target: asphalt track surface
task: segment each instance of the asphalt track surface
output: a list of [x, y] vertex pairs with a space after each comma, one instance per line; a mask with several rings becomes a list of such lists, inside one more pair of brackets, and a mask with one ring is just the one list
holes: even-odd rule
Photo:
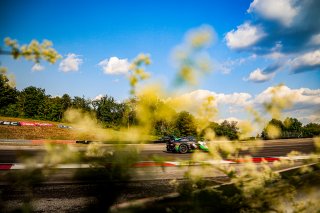
[[[240, 156], [250, 155], [253, 157], [261, 157], [265, 158], [270, 157], [279, 157], [284, 156], [293, 151], [300, 152], [300, 155], [307, 154], [314, 152], [315, 148], [313, 139], [309, 138], [310, 139], [273, 140], [255, 144], [254, 149], [244, 150], [246, 151], [240, 151]], [[152, 165], [143, 163], [138, 166], [131, 166], [130, 171], [133, 180], [153, 180], [174, 179], [176, 178], [183, 179], [185, 172], [189, 170], [189, 167], [158, 165]], [[42, 163], [46, 153], [42, 146], [0, 146], [0, 165], [6, 164], [4, 163], [13, 164], [25, 163], [25, 157], [30, 158], [37, 163]], [[182, 154], [165, 152], [165, 144], [145, 144], [143, 145], [127, 145], [137, 147], [140, 149], [140, 161], [152, 161], [155, 159], [160, 159], [167, 162], [188, 162], [192, 159], [192, 153]], [[79, 168], [71, 167], [65, 167], [67, 168], [62, 168], [48, 179], [47, 182], [56, 183], [69, 183], [73, 182], [73, 175], [77, 170]], [[77, 146], [76, 152], [84, 152], [88, 145], [83, 145], [81, 146]], [[218, 177], [224, 175], [208, 171], [209, 177]], [[106, 150], [112, 149], [112, 146], [103, 146]], [[192, 169], [195, 170], [199, 167], [193, 165]], [[5, 172], [0, 170], [0, 182], [1, 180], [1, 174]], [[241, 169], [241, 164], [236, 166], [239, 169]], [[68, 162], [71, 163], [77, 164], [80, 162]], [[83, 166], [80, 170], [84, 170]], [[210, 160], [209, 155], [207, 160]], [[206, 152], [204, 156], [208, 155]]]
[[[33, 203], [35, 212], [68, 212], [83, 211], [86, 205], [94, 202], [96, 191], [101, 185], [88, 181], [76, 182], [72, 179], [76, 169], [60, 169], [57, 173], [49, 175], [45, 183], [38, 185], [33, 188]], [[156, 197], [175, 192], [175, 187], [168, 183], [173, 179], [177, 179], [178, 182], [184, 182], [184, 175], [186, 171], [199, 172], [201, 168], [194, 166], [186, 166], [184, 167], [158, 167], [130, 168], [132, 178], [130, 182], [123, 183], [119, 182], [114, 185], [114, 190], [119, 190], [120, 194], [117, 196], [116, 203], [120, 203], [132, 200], [149, 197]], [[306, 154], [314, 152], [315, 150], [313, 139], [294, 139], [292, 140], [278, 140], [266, 141], [256, 147], [255, 151], [241, 151], [241, 155], [245, 155], [249, 154], [254, 157], [284, 156], [293, 151], [297, 151]], [[21, 155], [26, 155], [31, 156], [41, 162], [46, 153], [42, 146], [14, 146], [6, 144], [7, 145], [0, 145], [0, 163], [19, 163]], [[168, 161], [189, 160], [192, 158], [192, 153], [184, 154], [169, 153], [165, 151], [165, 144], [150, 144], [146, 145], [139, 145], [141, 160], [150, 160], [156, 157], [161, 157]], [[13, 210], [21, 205], [28, 195], [23, 189], [13, 188], [9, 185], [4, 184], [0, 184], [0, 189], [5, 206], [4, 212]], [[223, 174], [207, 170], [206, 172], [212, 175], [203, 175], [214, 184], [218, 184], [227, 181]], [[77, 147], [79, 151], [84, 151], [87, 145], [81, 145]], [[236, 170], [241, 170], [243, 164], [235, 164]], [[0, 179], [3, 174], [9, 171], [0, 171]], [[105, 191], [112, 190], [110, 186], [106, 186]], [[19, 170], [9, 172], [15, 173], [19, 174]]]
[[[241, 151], [239, 153], [241, 156], [250, 155], [253, 157], [268, 157], [285, 156], [289, 153], [293, 151], [301, 152], [303, 154], [308, 154], [314, 152], [315, 150], [314, 142], [312, 138], [305, 139], [286, 139], [265, 141], [257, 145], [251, 147], [252, 149]], [[21, 156], [32, 156], [36, 161], [41, 162], [46, 154], [46, 152], [42, 146], [29, 146], [25, 145], [21, 146], [11, 146], [15, 144], [14, 143], [3, 145], [1, 145], [1, 139], [0, 142], [0, 163], [20, 163], [22, 160]], [[151, 160], [156, 157], [164, 159], [168, 161], [186, 160], [190, 160], [192, 157], [192, 153], [183, 154], [171, 153], [165, 151], [165, 144], [145, 144], [143, 145], [128, 145], [131, 146], [135, 146], [141, 150], [140, 153], [141, 160]], [[83, 145], [76, 148], [80, 152], [85, 150], [87, 145]]]

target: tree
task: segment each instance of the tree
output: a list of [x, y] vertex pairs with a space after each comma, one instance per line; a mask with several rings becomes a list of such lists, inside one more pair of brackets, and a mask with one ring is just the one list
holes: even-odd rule
[[61, 102], [63, 111], [65, 111], [70, 107], [72, 106], [72, 102], [71, 98], [68, 94], [64, 94], [61, 98]]
[[168, 121], [169, 120], [163, 119], [157, 119], [154, 123], [154, 127], [153, 132], [155, 135], [162, 136], [172, 135], [176, 135], [175, 129], [173, 123]]
[[[91, 106], [90, 108], [91, 102], [90, 100], [86, 100], [83, 96], [82, 98], [78, 96], [76, 96], [72, 99], [71, 106], [76, 109], [81, 109], [85, 111], [91, 111]], [[67, 96], [66, 99], [67, 101]]]
[[43, 117], [44, 112], [45, 106], [45, 98], [46, 100], [45, 90], [40, 88], [37, 88], [33, 86], [30, 86], [26, 88], [20, 93], [19, 99], [19, 103], [21, 107], [22, 111], [22, 115], [25, 117], [32, 118], [36, 118]]
[[237, 122], [235, 121], [230, 121], [224, 120], [221, 124], [215, 127], [214, 130], [218, 137], [219, 136], [224, 136], [231, 140], [239, 139], [238, 138], [238, 132], [239, 128], [237, 126]]
[[275, 119], [271, 119], [263, 130], [261, 134], [261, 137], [265, 139], [278, 138], [292, 138], [305, 137], [304, 134], [305, 134], [303, 131], [302, 124], [298, 119], [294, 118], [287, 117], [283, 122], [280, 120]]
[[302, 129], [302, 124], [299, 120], [295, 118], [291, 118], [287, 117], [284, 121], [283, 123], [284, 125], [284, 131], [295, 132], [300, 132]]
[[175, 127], [180, 135], [178, 136], [187, 136], [196, 135], [196, 129], [195, 120], [194, 116], [189, 113], [190, 112], [183, 111], [179, 113], [178, 113], [177, 117], [175, 121]]
[[103, 122], [109, 127], [120, 126], [122, 122], [124, 113], [125, 111], [125, 104], [121, 103], [117, 103], [113, 97], [107, 95], [96, 101], [96, 107], [97, 105], [96, 111], [97, 119]]
[[304, 137], [309, 137], [320, 136], [320, 124], [316, 123], [310, 123], [306, 125], [302, 127], [302, 129]]
[[281, 133], [281, 138], [293, 138], [302, 137], [302, 124], [299, 120], [295, 118], [290, 118], [288, 117], [284, 120], [283, 125], [283, 131]]
[[128, 128], [132, 125], [136, 125], [138, 123], [136, 111], [137, 99], [135, 98], [130, 98], [130, 99], [125, 101], [124, 104], [125, 109], [122, 120], [122, 124]]
[[63, 106], [63, 99], [59, 97], [53, 97], [47, 96], [45, 104], [46, 110], [45, 108], [45, 113], [44, 115], [45, 119], [53, 121], [60, 121], [62, 118], [63, 114], [65, 111], [64, 107]]
[[10, 105], [14, 104], [17, 102], [17, 98], [18, 92], [15, 87], [13, 87], [9, 84], [9, 80], [7, 76], [6, 75], [6, 71], [3, 67], [2, 70], [0, 72], [0, 113], [2, 114], [6, 114], [6, 108]]

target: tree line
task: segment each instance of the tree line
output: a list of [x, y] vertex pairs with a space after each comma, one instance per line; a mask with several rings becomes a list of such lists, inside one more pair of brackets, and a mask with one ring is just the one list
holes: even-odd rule
[[[54, 97], [46, 94], [45, 89], [39, 88], [32, 86], [27, 87], [20, 91], [8, 84], [9, 80], [5, 74], [0, 74], [0, 115], [4, 116], [28, 118], [60, 122], [63, 121], [63, 116], [66, 110], [70, 108], [78, 109], [90, 113], [97, 118], [98, 122], [105, 127], [110, 128], [119, 129], [122, 127], [127, 127], [134, 126], [139, 124], [139, 119], [137, 119], [136, 107], [139, 100], [135, 97], [118, 103], [113, 97], [106, 95], [98, 100], [93, 100], [83, 97], [76, 96], [72, 98], [69, 94]], [[149, 107], [157, 114], [157, 109], [165, 107], [165, 111], [170, 111], [172, 118], [168, 119], [160, 118], [153, 118], [150, 122], [152, 127], [150, 134], [161, 136], [164, 135], [187, 136], [191, 135], [201, 137], [205, 134], [203, 133], [197, 134], [197, 119], [190, 113], [186, 111], [177, 112], [169, 106], [165, 105], [163, 101], [158, 100]], [[295, 118], [287, 118], [284, 122], [274, 119], [269, 122], [260, 135], [264, 139], [270, 139], [267, 130], [268, 126], [272, 125], [279, 129], [281, 133], [277, 138], [312, 137], [320, 134], [320, 125], [316, 123], [310, 123], [304, 126]], [[215, 132], [216, 136], [224, 136], [231, 140], [238, 140], [239, 130], [236, 121], [228, 121], [226, 120], [220, 123], [211, 122], [208, 127]]]
[[[320, 124], [316, 123], [309, 123], [305, 125], [302, 124], [297, 118], [293, 118], [287, 117], [286, 119], [282, 121], [277, 119], [271, 119], [261, 133], [261, 137], [264, 139], [283, 138], [281, 139], [290, 138], [295, 138], [310, 137], [319, 136], [320, 134]], [[273, 135], [273, 136], [268, 133], [270, 128], [275, 128], [275, 131], [277, 131], [277, 134]]]
[[[39, 88], [32, 86], [27, 87], [20, 91], [8, 84], [9, 80], [5, 74], [0, 74], [0, 115], [4, 116], [28, 118], [60, 122], [63, 121], [63, 116], [66, 110], [70, 108], [78, 109], [90, 113], [96, 117], [98, 121], [105, 127], [117, 129], [124, 127], [128, 127], [140, 124], [137, 118], [136, 107], [138, 99], [134, 98], [121, 102], [117, 102], [113, 97], [106, 95], [98, 100], [91, 100], [84, 97], [80, 97], [76, 96], [72, 98], [69, 94], [55, 97], [46, 94], [45, 89]], [[197, 136], [196, 118], [190, 113], [185, 111], [178, 112], [166, 105], [165, 111], [170, 111], [173, 118], [167, 119], [155, 118], [151, 121], [151, 134], [160, 136], [165, 135], [186, 136], [192, 135]], [[226, 136], [231, 139], [236, 139], [238, 129], [235, 122], [224, 121], [220, 124], [212, 122], [210, 128], [214, 129], [217, 135], [222, 136]], [[158, 100], [149, 107], [156, 113], [157, 108], [165, 106], [162, 100]]]

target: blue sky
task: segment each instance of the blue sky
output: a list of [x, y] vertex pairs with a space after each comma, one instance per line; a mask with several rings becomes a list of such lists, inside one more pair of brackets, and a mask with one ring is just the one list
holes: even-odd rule
[[[16, 77], [17, 89], [22, 89], [31, 85], [45, 89], [48, 94], [55, 96], [67, 93], [73, 96], [84, 96], [92, 99], [101, 94], [108, 94], [121, 101], [129, 96], [129, 88], [127, 78], [122, 74], [115, 74], [117, 69], [123, 68], [125, 62], [131, 60], [140, 53], [147, 53], [151, 55], [152, 63], [148, 68], [154, 79], [160, 79], [167, 85], [174, 79], [176, 71], [172, 63], [171, 57], [174, 47], [182, 43], [187, 32], [202, 25], [210, 25], [216, 33], [217, 37], [212, 47], [208, 50], [214, 63], [214, 70], [194, 90], [215, 94], [221, 98], [218, 104], [222, 108], [220, 118], [231, 118], [244, 119], [243, 102], [257, 104], [259, 98], [268, 92], [268, 88], [284, 83], [288, 93], [296, 94], [296, 103], [288, 115], [294, 114], [306, 121], [319, 121], [320, 87], [320, 16], [317, 11], [320, 11], [320, 4], [315, 0], [245, 0], [207, 1], [203, 0], [191, 1], [83, 1], [31, 1], [3, 0], [1, 3], [0, 40], [8, 36], [18, 40], [20, 44], [29, 43], [33, 38], [41, 41], [45, 39], [52, 40], [55, 49], [64, 57], [53, 66], [42, 61], [39, 71], [32, 70], [33, 63], [22, 60], [14, 61], [5, 55], [0, 58], [2, 65], [7, 67]], [[104, 60], [111, 63], [110, 57], [116, 57], [111, 75], [105, 73], [99, 63]], [[224, 101], [233, 98], [234, 102]]]

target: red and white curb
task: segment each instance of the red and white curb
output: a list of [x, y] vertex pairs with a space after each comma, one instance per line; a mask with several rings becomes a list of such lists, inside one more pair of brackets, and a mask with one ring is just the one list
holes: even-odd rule
[[[237, 164], [250, 162], [257, 163], [267, 162], [271, 163], [276, 161], [285, 160], [298, 161], [312, 159], [320, 159], [320, 156], [295, 156], [293, 157], [263, 157], [243, 158], [231, 159], [221, 160], [199, 161], [195, 162], [191, 161], [186, 161], [182, 162], [172, 161], [159, 162], [151, 161], [143, 161], [135, 163], [131, 165], [132, 168], [149, 167], [165, 167], [188, 166], [210, 165], [227, 164]], [[92, 164], [59, 164], [50, 168], [63, 169], [78, 169], [93, 168]], [[28, 168], [27, 164], [11, 163], [0, 163], [0, 170], [19, 170]], [[41, 164], [37, 164], [35, 168], [45, 168], [49, 165]], [[106, 169], [112, 165], [105, 165]]]

